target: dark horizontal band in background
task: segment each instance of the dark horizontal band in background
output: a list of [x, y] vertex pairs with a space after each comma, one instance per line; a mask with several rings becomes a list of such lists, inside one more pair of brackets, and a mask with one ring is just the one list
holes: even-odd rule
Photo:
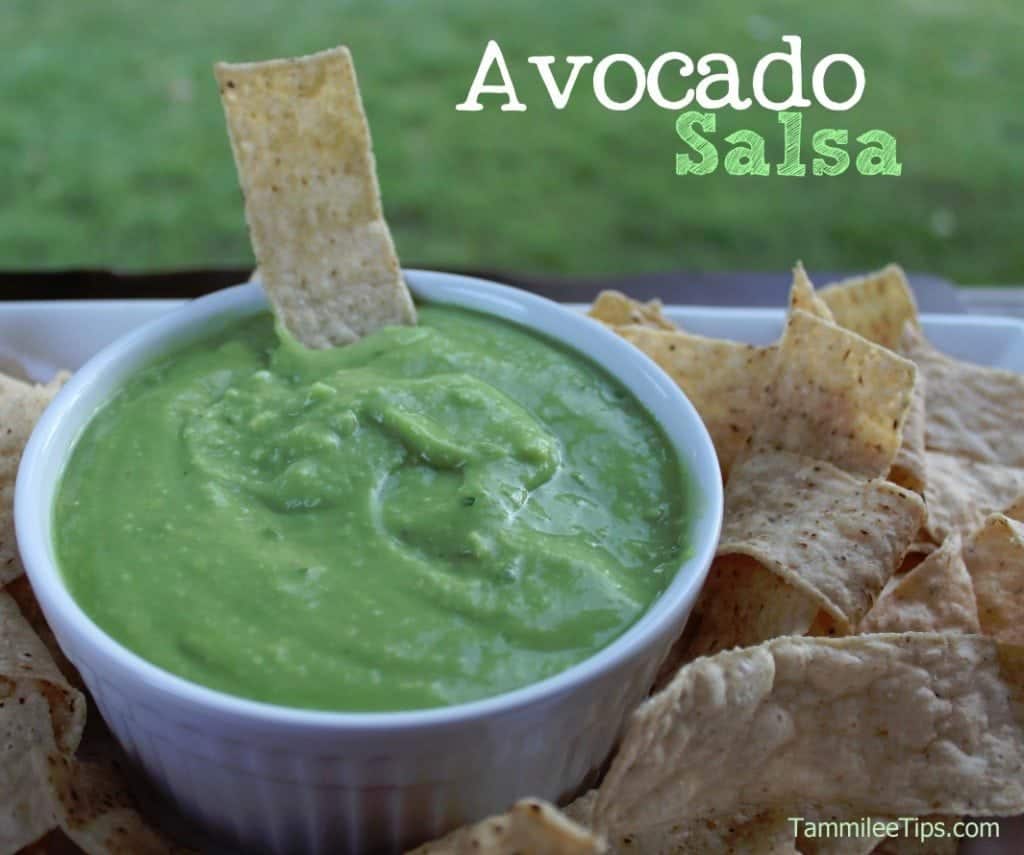
[[[491, 270], [464, 270], [459, 272], [518, 286], [553, 299], [568, 302], [589, 302], [602, 289], [611, 288], [621, 290], [638, 299], [659, 298], [667, 304], [772, 307], [785, 306], [791, 279], [791, 273], [729, 272], [697, 272], [687, 271], [647, 274], [583, 277], [543, 276]], [[131, 273], [92, 269], [39, 271], [0, 271], [0, 300], [66, 300], [89, 299], [192, 298], [248, 280], [251, 269], [186, 269], [155, 273]], [[965, 311], [955, 289], [948, 281], [926, 274], [908, 274], [921, 311], [959, 313]], [[852, 274], [814, 272], [813, 277], [817, 285], [835, 281]]]

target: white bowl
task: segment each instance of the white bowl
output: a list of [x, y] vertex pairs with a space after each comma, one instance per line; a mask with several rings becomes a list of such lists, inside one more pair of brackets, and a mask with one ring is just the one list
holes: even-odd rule
[[282, 707], [231, 696], [182, 679], [140, 658], [101, 630], [73, 600], [58, 569], [51, 538], [54, 497], [74, 443], [97, 410], [130, 377], [151, 360], [201, 333], [211, 319], [250, 311], [266, 303], [261, 288], [252, 282], [201, 298], [113, 343], [77, 371], [41, 418], [24, 452], [16, 487], [15, 512], [18, 543], [33, 589], [63, 650], [80, 671], [103, 716], [124, 748], [179, 808], [244, 847], [273, 852], [396, 851], [497, 811], [528, 794], [558, 801], [585, 786], [608, 757], [627, 714], [644, 698], [673, 639], [679, 634], [705, 578], [717, 542], [722, 514], [721, 477], [712, 444], [699, 416], [674, 383], [645, 355], [595, 322], [536, 295], [488, 282], [444, 273], [408, 271], [407, 282], [417, 298], [467, 307], [509, 320], [561, 341], [593, 360], [626, 385], [660, 423], [695, 484], [690, 554], [663, 595], [618, 639], [588, 659], [548, 679], [502, 695], [445, 708], [389, 713], [334, 713]]

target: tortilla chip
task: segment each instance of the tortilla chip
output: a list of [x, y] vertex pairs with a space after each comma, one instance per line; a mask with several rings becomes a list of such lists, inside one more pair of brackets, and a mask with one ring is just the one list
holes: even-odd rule
[[524, 852], [533, 855], [585, 855], [608, 852], [604, 842], [568, 818], [547, 802], [537, 799], [525, 799], [516, 803], [508, 813], [486, 819], [472, 826], [461, 828], [436, 841], [425, 844], [412, 851], [409, 855], [517, 855]]
[[[682, 668], [668, 687], [648, 700], [632, 715], [619, 750], [597, 794], [592, 811], [596, 828], [612, 838], [669, 823], [690, 824], [734, 815], [743, 810], [773, 811], [799, 817], [819, 803], [840, 816], [954, 814], [1009, 815], [1024, 811], [1024, 743], [1018, 685], [1005, 682], [1022, 674], [1003, 665], [1003, 647], [985, 637], [934, 633], [861, 635], [839, 639], [781, 638], [757, 646], [699, 659]], [[1010, 663], [1019, 658], [1019, 649], [1005, 648]]]
[[10, 688], [6, 679], [0, 677], [0, 852], [14, 852], [44, 835], [56, 826], [58, 817], [51, 789], [46, 783], [51, 770], [64, 756], [56, 744], [48, 701], [41, 692]]
[[[16, 707], [23, 720], [23, 730], [14, 737], [18, 744], [27, 747], [26, 755], [0, 764], [0, 851], [12, 851], [45, 835], [55, 847], [34, 848], [36, 852], [72, 851], [98, 855], [175, 855], [194, 851], [171, 842], [150, 827], [139, 812], [116, 764], [77, 761], [54, 746], [48, 718], [39, 708], [40, 696], [31, 696], [25, 705]], [[10, 802], [7, 798], [8, 791], [15, 794]]]
[[816, 600], [746, 555], [726, 555], [716, 558], [683, 633], [673, 646], [661, 667], [655, 682], [655, 691], [669, 683], [683, 664], [696, 658], [736, 647], [750, 646], [772, 638], [787, 635], [802, 635], [809, 632], [819, 612]]
[[887, 474], [901, 445], [903, 426], [909, 409], [916, 376], [913, 363], [848, 331], [796, 309], [790, 315], [779, 349], [777, 370], [766, 397], [764, 409], [754, 415], [758, 426], [751, 440], [752, 449], [788, 451], [829, 462], [853, 474], [875, 477]]
[[[0, 591], [0, 852], [14, 851], [60, 827], [68, 838], [90, 855], [105, 853], [165, 853], [185, 851], [167, 842], [145, 824], [112, 756], [121, 754], [111, 739], [105, 751], [98, 754], [93, 744], [96, 736], [83, 738], [86, 710], [85, 696], [69, 685], [10, 597]], [[84, 762], [74, 757], [76, 750], [86, 758]]]
[[322, 348], [349, 343], [385, 325], [415, 323], [415, 312], [382, 211], [370, 136], [349, 51], [341, 47], [302, 58], [243, 64], [217, 64], [215, 70], [243, 195], [252, 242], [265, 290], [288, 330], [307, 346]]
[[925, 375], [927, 394], [926, 444], [928, 449], [992, 464], [1024, 468], [1024, 422], [1021, 417], [1024, 406], [1024, 375], [989, 367], [958, 361], [939, 352], [919, 334], [907, 336], [907, 353]]
[[39, 694], [44, 698], [49, 706], [55, 743], [62, 752], [71, 753], [77, 748], [84, 728], [86, 705], [84, 696], [69, 684], [54, 663], [44, 646], [24, 619], [13, 599], [5, 593], [0, 592], [0, 691], [8, 698]]
[[928, 509], [927, 534], [938, 544], [956, 532], [965, 538], [982, 524], [989, 514], [1007, 508], [1024, 489], [1024, 468], [1014, 468], [931, 451], [926, 453], [927, 479], [925, 498]]
[[798, 261], [793, 271], [793, 281], [791, 287], [789, 299], [789, 311], [800, 310], [826, 321], [830, 322], [834, 321], [832, 313], [828, 306], [816, 293], [813, 285], [807, 275], [802, 262]]
[[103, 760], [67, 761], [57, 765], [55, 777], [55, 796], [59, 804], [59, 820], [62, 831], [89, 855], [159, 855], [194, 851], [172, 842], [160, 834], [144, 819], [130, 790], [118, 761], [108, 758]]
[[78, 746], [84, 726], [86, 709], [84, 696], [67, 684], [42, 644], [22, 617], [17, 606], [9, 596], [0, 591], [0, 851], [13, 851], [43, 835], [55, 826], [55, 809], [46, 783], [59, 759], [72, 753]]
[[700, 415], [713, 441], [723, 474], [726, 479], [736, 457], [744, 451], [751, 432], [762, 412], [763, 393], [774, 372], [775, 348], [754, 346], [731, 341], [707, 338], [678, 331], [671, 332], [636, 326], [617, 327], [618, 333], [646, 353], [680, 386]]
[[35, 425], [42, 413], [69, 375], [62, 373], [47, 385], [34, 385], [0, 374], [0, 588], [22, 574], [23, 570], [16, 546], [13, 515], [14, 486], [22, 452]]
[[663, 305], [660, 300], [655, 299], [642, 303], [614, 290], [604, 290], [598, 296], [589, 310], [589, 316], [611, 327], [630, 325], [640, 326], [655, 329], [674, 330], [678, 328], [662, 314]]
[[724, 524], [717, 555], [747, 555], [809, 597], [835, 620], [842, 631], [849, 631], [859, 623], [905, 556], [924, 519], [924, 505], [919, 496], [883, 479], [866, 480], [848, 474], [835, 466], [788, 452], [758, 454], [737, 465], [726, 488]]
[[1024, 524], [1001, 514], [992, 514], [964, 547], [964, 559], [974, 587], [982, 632], [999, 640], [1016, 644], [1024, 644]]
[[925, 631], [981, 633], [973, 585], [961, 553], [961, 542], [958, 535], [953, 535], [938, 549], [933, 552], [911, 571], [890, 581], [875, 604], [858, 627], [858, 632], [865, 633]]
[[1003, 512], [1006, 516], [1017, 521], [1024, 522], [1024, 493], [1008, 505]]
[[918, 314], [915, 300], [901, 266], [891, 264], [881, 270], [863, 277], [856, 277], [826, 286], [817, 294], [830, 309], [836, 323], [884, 347], [895, 349], [899, 346], [905, 325], [918, 326]]
[[27, 576], [24, 574], [2, 588], [2, 593], [11, 597], [17, 605], [22, 616], [33, 632], [45, 646], [51, 658], [67, 682], [75, 688], [81, 691], [85, 690], [84, 684], [78, 671], [63, 652], [47, 622], [35, 597]]

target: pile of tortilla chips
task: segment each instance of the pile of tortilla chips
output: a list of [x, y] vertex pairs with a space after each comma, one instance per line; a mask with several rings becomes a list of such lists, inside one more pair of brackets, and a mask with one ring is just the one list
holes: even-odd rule
[[648, 354], [679, 384], [702, 415], [719, 455], [726, 491], [725, 520], [716, 558], [689, 624], [664, 664], [652, 695], [632, 716], [601, 784], [563, 809], [518, 805], [507, 813], [417, 849], [417, 853], [732, 853], [956, 852], [957, 840], [800, 837], [793, 819], [837, 821], [922, 816], [949, 823], [962, 816], [1012, 816], [1024, 813], [1024, 376], [951, 360], [929, 345], [920, 331], [914, 299], [898, 266], [816, 291], [797, 265], [784, 333], [768, 348], [705, 338], [673, 327], [655, 302], [641, 304], [613, 291], [601, 294], [589, 313]]

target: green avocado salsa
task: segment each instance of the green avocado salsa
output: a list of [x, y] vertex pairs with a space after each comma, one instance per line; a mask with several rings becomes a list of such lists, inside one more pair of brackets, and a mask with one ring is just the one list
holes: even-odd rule
[[55, 503], [55, 547], [73, 597], [102, 628], [144, 658], [188, 679], [238, 696], [296, 707], [351, 711], [407, 710], [472, 701], [536, 682], [584, 659], [620, 636], [668, 585], [688, 550], [690, 501], [687, 474], [660, 427], [627, 390], [588, 359], [510, 323], [450, 306], [420, 306], [418, 327], [387, 327], [344, 349], [309, 351], [276, 328], [269, 313], [237, 319], [143, 370], [95, 415], [74, 448]]

